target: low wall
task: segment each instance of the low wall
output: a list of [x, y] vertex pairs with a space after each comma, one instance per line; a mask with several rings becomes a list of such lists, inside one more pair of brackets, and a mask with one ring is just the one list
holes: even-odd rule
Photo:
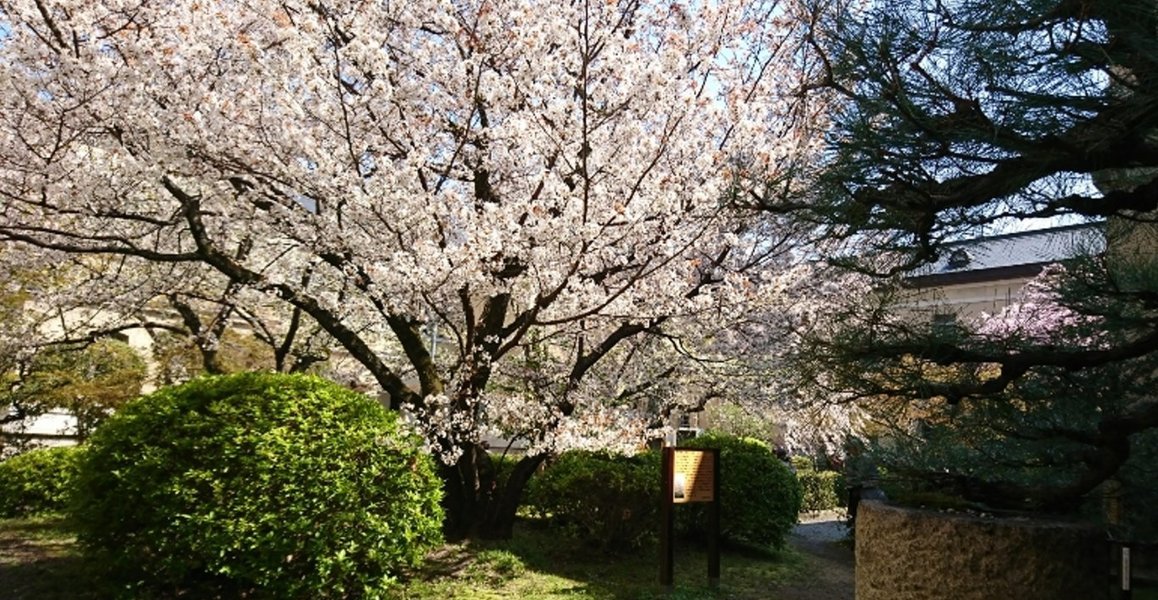
[[898, 507], [877, 501], [862, 501], [856, 519], [856, 600], [1096, 600], [1109, 598], [1109, 555], [1103, 532], [1098, 528], [1023, 518], [993, 518]]

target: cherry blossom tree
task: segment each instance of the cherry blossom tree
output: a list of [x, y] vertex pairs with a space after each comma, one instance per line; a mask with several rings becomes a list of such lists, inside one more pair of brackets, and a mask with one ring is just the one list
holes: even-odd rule
[[[814, 67], [800, 50], [799, 25], [809, 18], [790, 0], [690, 2], [496, 0], [176, 2], [0, 0], [0, 81], [0, 239], [73, 254], [89, 254], [172, 268], [206, 264], [239, 290], [262, 292], [309, 317], [369, 372], [393, 406], [408, 413], [442, 460], [448, 534], [508, 535], [523, 485], [551, 450], [588, 443], [639, 446], [654, 413], [710, 395], [702, 367], [718, 357], [720, 332], [754, 314], [774, 315], [800, 298], [798, 232], [771, 216], [757, 218], [729, 207], [752, 186], [791, 195], [820, 142], [822, 97], [796, 94]], [[505, 482], [496, 481], [482, 440], [494, 428], [529, 440], [532, 449]]]
[[219, 374], [249, 370], [269, 370], [288, 373], [321, 370], [357, 388], [358, 376], [347, 369], [334, 371], [335, 361], [329, 363], [336, 345], [330, 337], [298, 308], [229, 280], [215, 271], [202, 268], [174, 286], [153, 289], [155, 296], [133, 314], [123, 315], [114, 326], [88, 330], [86, 334], [90, 338], [130, 329], [144, 329], [152, 334], [153, 359], [158, 363], [157, 383], [161, 385], [183, 381], [200, 374]]
[[1080, 347], [1099, 346], [1097, 339], [1084, 337], [1064, 339], [1060, 337], [1083, 329], [1096, 328], [1097, 318], [1088, 315], [1084, 315], [1065, 305], [1060, 293], [1065, 283], [1066, 269], [1061, 263], [1046, 266], [1040, 274], [1025, 284], [1020, 291], [1018, 300], [993, 313], [984, 312], [976, 318], [976, 333], [996, 342], [1013, 339], [1034, 343], [1052, 343]]

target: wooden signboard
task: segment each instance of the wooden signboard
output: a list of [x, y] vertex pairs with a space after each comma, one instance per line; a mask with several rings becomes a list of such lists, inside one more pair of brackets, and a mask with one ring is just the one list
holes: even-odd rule
[[672, 501], [676, 503], [711, 502], [715, 500], [715, 466], [712, 453], [704, 450], [674, 448], [672, 487]]
[[661, 504], [660, 559], [660, 584], [670, 588], [673, 583], [674, 549], [673, 544], [674, 506], [678, 504], [697, 503], [707, 503], [708, 557], [708, 581], [713, 587], [718, 584], [720, 573], [719, 533], [720, 529], [719, 472], [719, 449], [692, 449], [667, 447], [663, 449], [661, 476], [662, 500]]

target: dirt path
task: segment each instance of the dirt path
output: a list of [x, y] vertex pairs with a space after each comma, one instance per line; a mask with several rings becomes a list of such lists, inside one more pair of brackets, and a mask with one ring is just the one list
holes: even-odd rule
[[807, 581], [777, 588], [773, 597], [779, 600], [853, 600], [855, 595], [853, 550], [845, 541], [847, 533], [841, 514], [834, 512], [827, 512], [816, 516], [802, 519], [789, 538], [789, 543], [807, 556], [813, 572]]

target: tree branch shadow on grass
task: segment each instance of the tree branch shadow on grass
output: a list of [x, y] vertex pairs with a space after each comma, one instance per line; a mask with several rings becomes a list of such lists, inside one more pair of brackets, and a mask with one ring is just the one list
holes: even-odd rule
[[721, 563], [721, 580], [718, 588], [709, 587], [707, 576], [707, 551], [700, 543], [677, 541], [675, 549], [675, 584], [669, 592], [658, 584], [659, 552], [655, 544], [636, 549], [615, 549], [611, 551], [585, 547], [553, 530], [524, 521], [516, 529], [514, 539], [454, 546], [434, 554], [425, 566], [406, 583], [399, 597], [409, 599], [518, 597], [527, 599], [569, 597], [615, 600], [667, 599], [688, 600], [723, 598], [742, 600], [770, 600], [768, 589], [804, 580], [808, 575], [809, 564], [801, 554], [791, 549], [776, 551], [748, 546], [725, 545]]
[[6, 600], [82, 600], [104, 598], [108, 595], [76, 548], [74, 536], [67, 530], [63, 517], [55, 516], [0, 521], [0, 586]]
[[78, 556], [59, 556], [18, 563], [0, 562], [0, 589], [5, 590], [3, 597], [7, 600], [69, 600], [96, 599], [108, 597], [96, 592], [82, 558]]
[[[391, 592], [391, 597], [418, 600], [520, 598], [527, 600], [544, 600], [554, 598], [586, 598], [600, 600], [695, 600], [719, 598], [738, 600], [775, 600], [768, 590], [787, 584], [799, 583], [809, 577], [807, 558], [793, 550], [775, 551], [727, 544], [723, 552], [720, 588], [709, 588], [707, 580], [707, 555], [703, 545], [681, 541], [676, 544], [675, 585], [669, 593], [658, 584], [658, 548], [654, 545], [634, 550], [624, 549], [612, 553], [584, 548], [554, 530], [522, 524], [511, 541], [447, 545], [431, 555], [424, 567], [408, 575], [408, 580]], [[0, 520], [0, 586], [5, 600], [96, 600], [115, 596], [84, 560], [62, 518]]]

